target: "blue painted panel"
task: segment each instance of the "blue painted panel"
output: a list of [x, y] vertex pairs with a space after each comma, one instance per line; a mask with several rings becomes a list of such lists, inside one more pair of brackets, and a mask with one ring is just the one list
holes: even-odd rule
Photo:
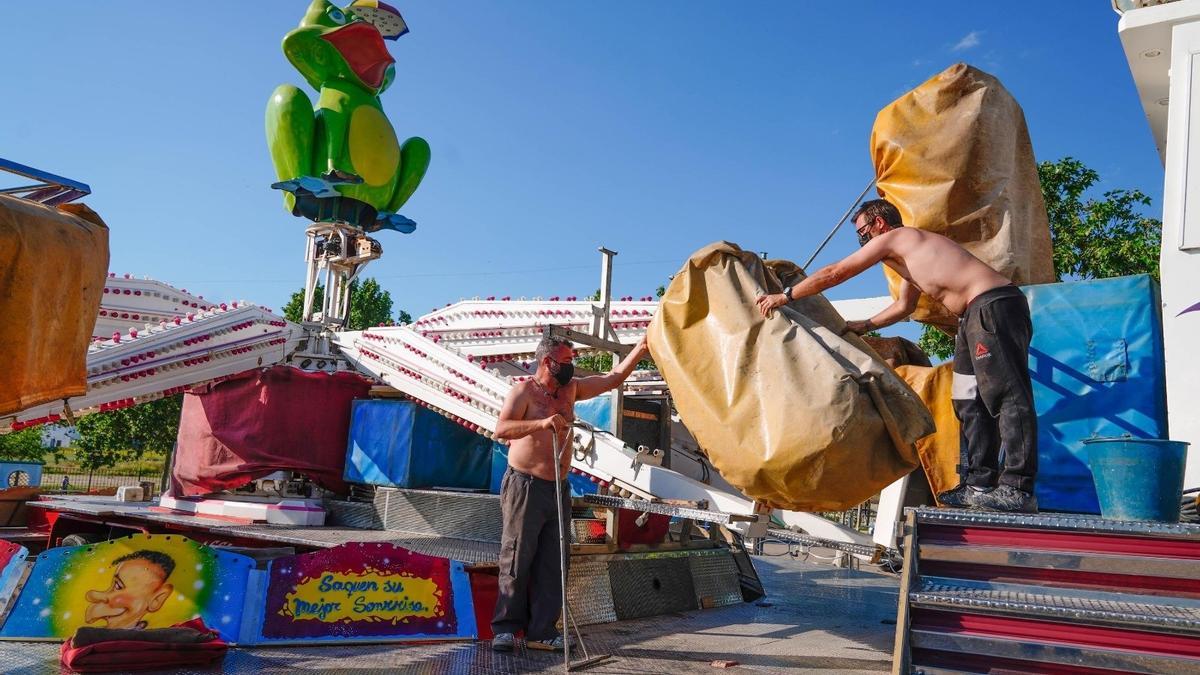
[[13, 485], [16, 481], [10, 477], [12, 474], [19, 471], [27, 474], [27, 482], [23, 485], [36, 486], [40, 486], [42, 478], [43, 464], [39, 462], [30, 462], [0, 461], [0, 489]]
[[1029, 286], [1022, 289], [1029, 301], [1034, 329], [1030, 350], [1030, 366], [1038, 422], [1039, 466], [1037, 493], [1040, 509], [1099, 514], [1099, 506], [1083, 440], [1090, 437], [1131, 435], [1136, 438], [1166, 439], [1165, 377], [1158, 287], [1146, 274], [1119, 278]]
[[210, 547], [178, 535], [135, 535], [87, 546], [53, 548], [40, 553], [0, 633], [5, 638], [68, 638], [83, 625], [116, 628], [165, 628], [198, 617], [228, 641], [237, 641], [243, 616], [248, 576], [255, 564], [251, 558]]
[[492, 458], [492, 441], [409, 401], [381, 400], [359, 400], [352, 403], [351, 421], [344, 478], [348, 481], [405, 488], [449, 488], [483, 490], [488, 488], [491, 476]]

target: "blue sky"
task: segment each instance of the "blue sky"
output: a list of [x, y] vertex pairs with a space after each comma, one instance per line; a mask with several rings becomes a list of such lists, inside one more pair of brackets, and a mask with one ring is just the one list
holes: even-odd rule
[[[1075, 155], [1100, 172], [1107, 187], [1140, 187], [1160, 205], [1162, 170], [1117, 38], [1116, 15], [1105, 0], [1045, 3], [742, 2], [456, 2], [390, 0], [404, 12], [412, 32], [390, 46], [397, 63], [396, 82], [382, 100], [399, 136], [423, 135], [433, 147], [433, 161], [424, 183], [402, 212], [420, 223], [415, 235], [382, 234], [385, 257], [368, 267], [401, 307], [417, 315], [461, 297], [586, 295], [598, 287], [598, 244], [617, 250], [616, 295], [649, 295], [697, 248], [721, 238], [802, 263], [871, 176], [868, 138], [877, 109], [956, 61], [966, 61], [997, 75], [1023, 105], [1039, 160]], [[304, 1], [132, 3], [58, 0], [51, 11], [9, 11], [0, 26], [6, 81], [0, 124], [0, 156], [87, 182], [95, 192], [87, 201], [111, 226], [111, 271], [155, 277], [213, 299], [248, 299], [277, 309], [303, 281], [303, 222], [284, 212], [264, 141], [263, 116], [267, 97], [279, 83], [304, 84], [278, 49], [281, 38], [303, 15]], [[827, 294], [834, 299], [885, 294], [881, 271], [873, 270]], [[830, 262], [855, 247], [852, 230], [844, 229], [817, 263]]]

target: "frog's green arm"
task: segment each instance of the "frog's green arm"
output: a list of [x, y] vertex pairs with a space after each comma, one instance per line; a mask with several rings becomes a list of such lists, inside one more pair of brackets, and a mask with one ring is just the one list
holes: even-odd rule
[[431, 158], [430, 145], [421, 137], [412, 137], [405, 141], [401, 148], [400, 161], [397, 171], [397, 183], [395, 191], [386, 208], [388, 212], [396, 213], [406, 202], [417, 189], [429, 166]]
[[[284, 84], [276, 88], [269, 100], [265, 115], [266, 132], [269, 148], [278, 179], [284, 181], [312, 174], [314, 115], [311, 101], [303, 91], [292, 85]], [[285, 193], [285, 201], [289, 209], [293, 206], [294, 196]]]

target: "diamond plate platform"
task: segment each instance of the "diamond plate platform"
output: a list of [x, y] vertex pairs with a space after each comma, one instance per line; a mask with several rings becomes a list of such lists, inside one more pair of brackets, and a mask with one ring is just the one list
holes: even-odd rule
[[374, 507], [381, 514], [384, 528], [401, 532], [447, 536], [484, 542], [498, 543], [501, 538], [501, 526], [500, 503], [497, 495], [386, 488], [376, 489]]
[[323, 505], [327, 510], [326, 525], [344, 526], [368, 529], [383, 529], [384, 524], [382, 515], [375, 507], [373, 503], [352, 502], [337, 500], [324, 500]]
[[696, 596], [697, 605], [702, 608], [720, 607], [738, 604], [743, 602], [738, 566], [727, 550], [715, 550], [694, 553], [688, 557], [690, 572]]
[[572, 558], [569, 571], [567, 597], [570, 610], [576, 623], [580, 625], [590, 625], [618, 621], [614, 607], [608, 562], [590, 557], [576, 557]]
[[229, 535], [305, 546], [327, 548], [350, 542], [386, 542], [428, 555], [443, 557], [474, 564], [495, 564], [499, 556], [499, 544], [417, 533], [403, 533], [386, 530], [373, 530], [343, 527], [307, 527], [256, 525], [226, 527], [222, 532]]
[[648, 558], [611, 561], [609, 568], [614, 608], [618, 619], [640, 618], [697, 609], [698, 604], [687, 558]]

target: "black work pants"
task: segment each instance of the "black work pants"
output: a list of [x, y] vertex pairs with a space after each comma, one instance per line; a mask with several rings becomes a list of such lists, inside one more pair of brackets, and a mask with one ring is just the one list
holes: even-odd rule
[[[503, 478], [500, 495], [502, 519], [502, 537], [499, 564], [499, 587], [492, 627], [494, 634], [515, 633], [523, 629], [528, 640], [549, 641], [558, 635], [556, 624], [562, 607], [561, 568], [564, 550], [561, 546], [554, 486], [553, 482], [528, 475], [509, 467]], [[564, 482], [562, 490], [565, 543], [569, 546], [571, 507], [569, 486]]]
[[[1001, 483], [1033, 493], [1037, 468], [1037, 425], [1028, 365], [1028, 352], [1032, 331], [1028, 302], [1017, 287], [1009, 285], [982, 293], [972, 301], [959, 322], [953, 366], [952, 405], [961, 424], [960, 446], [961, 450], [960, 476], [967, 485], [991, 489]], [[1004, 456], [1003, 470], [998, 466], [1002, 447]]]

